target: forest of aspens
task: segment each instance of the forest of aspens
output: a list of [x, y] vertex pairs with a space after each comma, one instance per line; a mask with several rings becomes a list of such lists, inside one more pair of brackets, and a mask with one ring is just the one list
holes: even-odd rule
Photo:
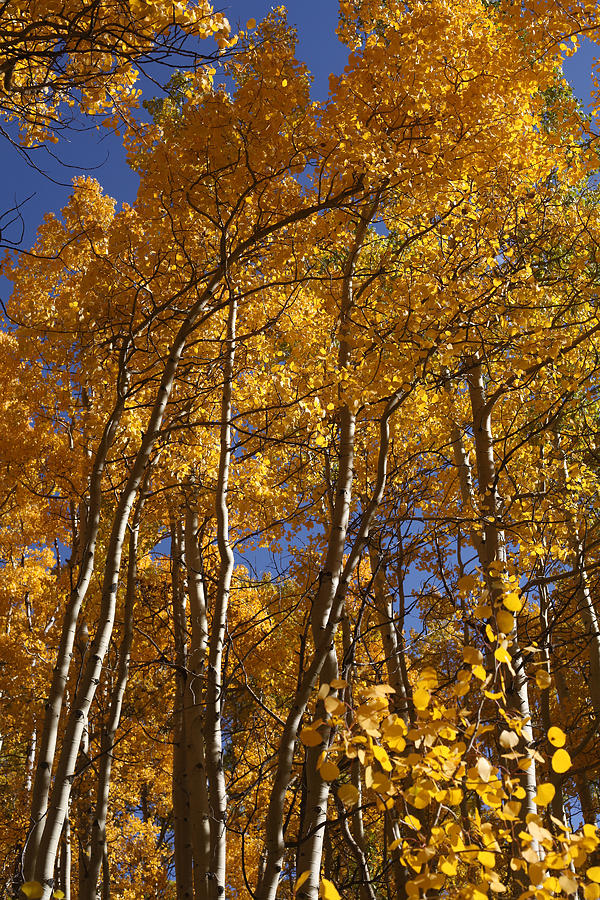
[[[563, 62], [600, 38], [600, 6], [588, 0], [340, 0], [338, 32], [348, 62], [318, 103], [284, 7], [236, 26], [206, 0], [6, 0], [0, 3], [0, 139], [31, 159], [81, 127], [119, 143], [140, 186], [131, 205], [110, 198], [90, 171], [75, 178], [63, 211], [45, 214], [33, 243], [2, 237], [0, 350], [0, 898], [79, 900], [488, 900], [600, 900], [600, 155], [594, 106], [584, 111], [564, 77]], [[27, 207], [0, 210], [26, 232]], [[172, 61], [161, 91], [156, 65]]]

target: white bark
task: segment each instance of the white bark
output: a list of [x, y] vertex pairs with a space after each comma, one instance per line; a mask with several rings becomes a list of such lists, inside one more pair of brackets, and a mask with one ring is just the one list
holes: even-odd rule
[[[106, 425], [94, 459], [90, 478], [89, 504], [85, 521], [85, 532], [77, 582], [70, 595], [64, 615], [56, 661], [49, 693], [45, 706], [45, 713], [39, 742], [40, 746], [36, 767], [32, 793], [29, 831], [23, 861], [23, 881], [33, 880], [38, 852], [44, 826], [56, 749], [59, 725], [81, 605], [86, 594], [94, 567], [96, 543], [100, 521], [102, 498], [102, 482], [107, 456], [116, 434], [124, 408], [127, 377], [123, 372], [123, 382], [118, 393], [117, 401]], [[123, 354], [121, 365], [125, 365]]]
[[107, 851], [106, 840], [106, 827], [114, 744], [121, 716], [122, 705], [128, 678], [133, 632], [133, 624], [137, 577], [137, 547], [142, 505], [141, 496], [136, 508], [129, 537], [128, 554], [127, 584], [123, 616], [123, 631], [119, 653], [117, 670], [107, 725], [101, 736], [101, 756], [99, 770], [96, 802], [91, 834], [91, 849], [89, 866], [82, 893], [83, 900], [96, 900], [98, 880], [100, 875], [104, 855]]
[[[279, 747], [276, 771], [265, 823], [265, 863], [263, 872], [256, 891], [256, 900], [275, 900], [285, 852], [283, 825], [286, 794], [291, 775], [296, 735], [314, 687], [329, 653], [334, 636], [341, 618], [350, 578], [365, 548], [370, 528], [384, 493], [386, 483], [389, 442], [389, 418], [402, 402], [403, 395], [397, 393], [387, 404], [380, 423], [380, 441], [375, 489], [360, 522], [358, 532], [339, 578], [326, 623], [322, 629], [311, 661], [301, 681], [286, 719]], [[330, 541], [339, 541], [339, 528], [335, 527], [331, 528]], [[338, 515], [343, 515], [343, 504], [339, 503]], [[347, 477], [340, 471], [338, 478]]]
[[[493, 407], [486, 399], [482, 368], [479, 361], [475, 361], [467, 379], [473, 419], [473, 433], [477, 466], [478, 485], [484, 522], [483, 541], [477, 546], [481, 566], [487, 578], [492, 601], [495, 605], [501, 603], [502, 591], [496, 587], [498, 573], [490, 575], [490, 566], [495, 562], [506, 563], [506, 550], [504, 533], [500, 521], [500, 499], [498, 495], [491, 416]], [[525, 752], [533, 746], [533, 738], [527, 680], [516, 627], [509, 637], [513, 644], [509, 649], [514, 673], [507, 686], [507, 702], [513, 705], [523, 722], [521, 748]], [[526, 794], [521, 809], [521, 816], [524, 823], [529, 813], [535, 814], [537, 810], [534, 799], [537, 789], [535, 761], [532, 757], [529, 767], [519, 776]]]
[[206, 757], [204, 743], [203, 703], [204, 699], [203, 681], [208, 637], [207, 606], [202, 570], [202, 561], [198, 543], [198, 517], [195, 509], [189, 501], [186, 507], [185, 534], [185, 553], [191, 629], [191, 635], [188, 658], [188, 675], [186, 687], [185, 716], [188, 786], [190, 794], [190, 814], [195, 900], [208, 900], [209, 893], [210, 849], [210, 818], [206, 771]]
[[98, 684], [113, 628], [122, 550], [129, 515], [160, 430], [185, 342], [197, 318], [210, 301], [215, 286], [220, 277], [219, 271], [196, 302], [181, 325], [172, 345], [149, 420], [147, 430], [143, 437], [131, 471], [120, 497], [113, 519], [105, 563], [100, 614], [96, 633], [86, 667], [80, 680], [76, 696], [65, 725], [63, 745], [59, 760], [53, 789], [40, 842], [34, 876], [44, 887], [43, 900], [50, 896], [53, 885], [54, 864], [75, 770], [77, 754], [85, 721]]
[[179, 900], [193, 900], [194, 893], [193, 878], [193, 860], [190, 821], [190, 799], [187, 772], [186, 735], [186, 718], [185, 713], [187, 670], [187, 639], [185, 597], [183, 582], [184, 555], [181, 522], [171, 519], [171, 573], [173, 626], [175, 645], [175, 691], [173, 717], [173, 749], [172, 796], [176, 895]]
[[[587, 569], [584, 544], [579, 535], [577, 523], [573, 514], [565, 504], [565, 512], [569, 533], [569, 543], [571, 552], [574, 558], [573, 568], [577, 575], [576, 587], [578, 606], [578, 610], [588, 638], [588, 657], [590, 669], [589, 689], [591, 702], [596, 719], [600, 724], [600, 625], [594, 602], [591, 594]], [[556, 433], [555, 440], [556, 451], [562, 464], [563, 490], [566, 490], [569, 476], [566, 456], [560, 442], [560, 437]]]
[[219, 557], [219, 573], [208, 648], [205, 727], [204, 733], [210, 809], [210, 825], [211, 845], [209, 895], [212, 900], [218, 900], [224, 896], [226, 884], [226, 830], [227, 800], [225, 776], [223, 765], [221, 717], [223, 701], [223, 683], [222, 662], [230, 589], [234, 566], [234, 555], [229, 540], [228, 484], [231, 455], [231, 427], [233, 380], [236, 342], [237, 299], [233, 291], [230, 300], [225, 351], [223, 391], [221, 409], [220, 454], [215, 507], [217, 523], [217, 541]]

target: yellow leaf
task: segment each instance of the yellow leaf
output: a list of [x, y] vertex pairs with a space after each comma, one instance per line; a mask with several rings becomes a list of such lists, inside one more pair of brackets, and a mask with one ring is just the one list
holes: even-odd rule
[[452, 788], [447, 791], [447, 803], [452, 806], [458, 805], [463, 797], [463, 791], [459, 788]]
[[481, 651], [476, 648], [469, 646], [465, 646], [463, 649], [463, 658], [466, 663], [471, 664], [480, 664], [483, 660], [483, 655]]
[[254, 18], [250, 18], [246, 23], [246, 27], [250, 30], [254, 29], [256, 26], [256, 21]]
[[452, 876], [456, 875], [458, 864], [456, 857], [452, 856], [453, 857], [443, 858], [441, 861], [439, 867], [442, 872], [448, 876], [452, 877]]
[[325, 697], [324, 704], [325, 710], [330, 714], [337, 715], [341, 715], [345, 710], [345, 704], [337, 698], [332, 696]]
[[567, 751], [563, 749], [559, 749], [554, 754], [552, 758], [552, 767], [554, 771], [560, 774], [566, 772], [571, 766], [571, 759]]
[[369, 734], [379, 735], [378, 727], [379, 723], [377, 713], [375, 709], [366, 704], [363, 704], [356, 709], [356, 718], [359, 725]]
[[483, 604], [475, 607], [474, 612], [474, 616], [479, 619], [487, 619], [492, 613], [492, 607], [487, 604]]
[[481, 680], [482, 682], [486, 680], [487, 674], [483, 666], [479, 665], [474, 665], [472, 668], [473, 673], [477, 679]]
[[392, 770], [392, 765], [390, 761], [387, 753], [383, 747], [374, 744], [373, 749], [373, 754], [384, 770], [388, 772]]
[[502, 601], [505, 607], [512, 612], [518, 612], [521, 610], [523, 603], [521, 599], [517, 593], [513, 592], [509, 592], [503, 596]]
[[323, 900], [342, 900], [333, 882], [332, 882], [322, 877], [320, 887], [320, 895]]
[[55, 890], [53, 893], [52, 897], [57, 899], [55, 900], [61, 900], [65, 897], [65, 893], [61, 890]]
[[390, 724], [385, 722], [382, 725], [382, 730], [386, 741], [389, 748], [394, 751], [400, 752], [404, 750], [406, 746], [405, 736], [406, 734], [406, 727], [404, 723], [401, 719], [397, 719]]
[[39, 900], [43, 895], [43, 887], [38, 881], [28, 881], [21, 886], [20, 891], [30, 900]]
[[535, 676], [537, 685], [541, 690], [549, 688], [552, 682], [550, 674], [544, 669], [539, 669]]
[[494, 655], [499, 662], [504, 663], [510, 665], [511, 661], [510, 655], [505, 647], [501, 646], [495, 650]]
[[471, 590], [476, 586], [477, 580], [473, 575], [469, 574], [461, 577], [457, 583], [458, 590], [462, 592], [467, 592]]
[[314, 747], [322, 743], [322, 736], [315, 728], [309, 727], [305, 727], [300, 732], [300, 740], [305, 746]]
[[519, 737], [515, 732], [507, 730], [503, 730], [500, 734], [499, 741], [502, 747], [509, 750], [513, 750], [517, 746], [519, 742]]
[[413, 694], [413, 700], [415, 708], [419, 710], [423, 710], [427, 708], [431, 698], [430, 692], [422, 688], [417, 688]]
[[559, 727], [554, 726], [549, 729], [547, 736], [550, 743], [554, 746], [560, 748], [564, 746], [566, 739], [566, 735]]
[[496, 615], [496, 621], [499, 631], [505, 634], [510, 634], [514, 627], [515, 622], [514, 618], [510, 612], [500, 609]]
[[419, 684], [420, 684], [429, 689], [435, 688], [438, 684], [438, 675], [436, 669], [431, 666], [426, 666], [422, 671], [419, 678]]
[[599, 900], [600, 896], [600, 885], [593, 883], [584, 885], [584, 896], [585, 900]]
[[537, 806], [546, 806], [551, 802], [555, 795], [555, 787], [549, 783], [539, 784], [534, 800]]
[[358, 789], [353, 784], [347, 783], [340, 786], [338, 790], [338, 795], [341, 801], [348, 807], [353, 806], [358, 802], [359, 796]]
[[591, 881], [595, 882], [600, 883], [600, 866], [595, 866], [590, 868], [586, 870], [586, 875]]
[[487, 868], [494, 868], [495, 864], [495, 853], [488, 851], [479, 851], [477, 855], [478, 860]]
[[300, 888], [308, 879], [310, 875], [310, 870], [305, 870], [299, 877], [296, 882], [295, 889], [296, 893]]
[[482, 781], [486, 783], [489, 781], [493, 771], [493, 768], [488, 759], [484, 757], [480, 757], [476, 764], [476, 768], [479, 775]]
[[577, 882], [571, 873], [565, 872], [559, 876], [558, 880], [561, 888], [563, 890], [568, 894], [576, 893], [577, 889]]
[[338, 766], [334, 763], [330, 761], [325, 761], [319, 768], [319, 772], [323, 780], [328, 781], [332, 781], [339, 777], [340, 772]]

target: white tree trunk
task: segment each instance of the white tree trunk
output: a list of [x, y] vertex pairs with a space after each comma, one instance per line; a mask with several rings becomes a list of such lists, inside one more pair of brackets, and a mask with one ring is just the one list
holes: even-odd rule
[[219, 900], [224, 896], [226, 887], [226, 831], [227, 799], [223, 757], [221, 720], [223, 701], [223, 680], [222, 663], [231, 581], [234, 568], [234, 555], [229, 540], [228, 484], [231, 455], [231, 427], [233, 382], [236, 340], [237, 298], [233, 291], [230, 300], [225, 351], [223, 391], [221, 409], [220, 454], [215, 507], [217, 523], [217, 541], [219, 557], [219, 572], [208, 647], [205, 728], [204, 733], [210, 809], [210, 828], [211, 842], [209, 888], [211, 900]]
[[188, 658], [188, 674], [186, 688], [185, 714], [188, 787], [190, 795], [190, 814], [195, 900], [209, 900], [210, 844], [210, 816], [206, 770], [206, 757], [204, 743], [204, 702], [203, 677], [205, 668], [208, 633], [206, 594], [202, 571], [202, 561], [198, 543], [198, 516], [189, 500], [186, 509], [185, 532], [185, 553], [191, 629], [191, 635]]
[[44, 716], [39, 743], [39, 750], [32, 793], [29, 831], [23, 861], [23, 880], [28, 881], [34, 878], [37, 857], [46, 815], [61, 714], [81, 605], [86, 594], [94, 567], [96, 543], [100, 521], [102, 497], [102, 482], [107, 456], [116, 434], [123, 413], [127, 380], [123, 372], [123, 384], [118, 394], [117, 401], [106, 425], [94, 459], [90, 480], [88, 509], [85, 519], [85, 532], [82, 539], [83, 546], [77, 581], [70, 595], [64, 615], [56, 661]]

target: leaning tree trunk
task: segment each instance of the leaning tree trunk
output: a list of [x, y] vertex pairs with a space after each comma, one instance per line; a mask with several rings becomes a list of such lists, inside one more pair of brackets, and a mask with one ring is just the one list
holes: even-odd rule
[[200, 314], [209, 303], [221, 275], [219, 269], [181, 325], [173, 342], [144, 434], [129, 476], [120, 497], [113, 519], [105, 562], [99, 621], [86, 668], [82, 675], [76, 695], [65, 725], [63, 744], [36, 860], [35, 879], [43, 885], [44, 893], [42, 900], [46, 900], [52, 892], [54, 865], [75, 771], [75, 765], [84, 725], [99, 682], [104, 660], [112, 634], [123, 544], [130, 512], [160, 431], [180, 360], [187, 338]]
[[[297, 732], [318, 678], [328, 657], [338, 625], [341, 620], [350, 579], [366, 547], [369, 531], [385, 491], [389, 448], [389, 419], [407, 395], [398, 391], [388, 402], [380, 422], [380, 439], [375, 486], [370, 500], [361, 518], [356, 536], [341, 572], [326, 572], [322, 580], [331, 587], [338, 582], [332, 597], [329, 615], [316, 644], [312, 659], [300, 682], [286, 719], [280, 740], [275, 774], [265, 824], [264, 864], [257, 885], [255, 900], [275, 900], [277, 889], [285, 855], [285, 844], [283, 826], [287, 790], [291, 776]], [[343, 490], [343, 501], [336, 504], [328, 545], [343, 541], [346, 535], [338, 526], [344, 522], [350, 500]], [[338, 480], [348, 478], [349, 472], [340, 468]], [[312, 879], [318, 889], [318, 877], [312, 869]], [[351, 438], [354, 434], [354, 423], [352, 422]], [[336, 489], [336, 500], [341, 493]]]
[[60, 720], [81, 606], [87, 592], [94, 567], [96, 546], [99, 527], [102, 501], [102, 482], [108, 453], [113, 442], [123, 413], [128, 380], [125, 370], [125, 355], [121, 353], [122, 375], [114, 408], [106, 424], [95, 455], [90, 478], [88, 507], [85, 519], [85, 532], [81, 540], [81, 555], [77, 581], [71, 592], [64, 614], [58, 650], [42, 726], [32, 794], [29, 831], [23, 861], [23, 880], [28, 881], [33, 879], [46, 816]]
[[133, 632], [133, 625], [137, 580], [137, 552], [139, 529], [143, 499], [142, 494], [136, 506], [129, 537], [127, 579], [125, 601], [123, 613], [123, 630], [120, 648], [115, 683], [113, 688], [107, 725], [101, 735], [101, 751], [96, 802], [91, 834], [91, 854], [84, 889], [82, 895], [83, 900], [96, 900], [98, 880], [101, 872], [104, 856], [107, 852], [106, 826], [108, 811], [110, 783], [115, 739], [121, 716], [122, 705], [128, 678]]

